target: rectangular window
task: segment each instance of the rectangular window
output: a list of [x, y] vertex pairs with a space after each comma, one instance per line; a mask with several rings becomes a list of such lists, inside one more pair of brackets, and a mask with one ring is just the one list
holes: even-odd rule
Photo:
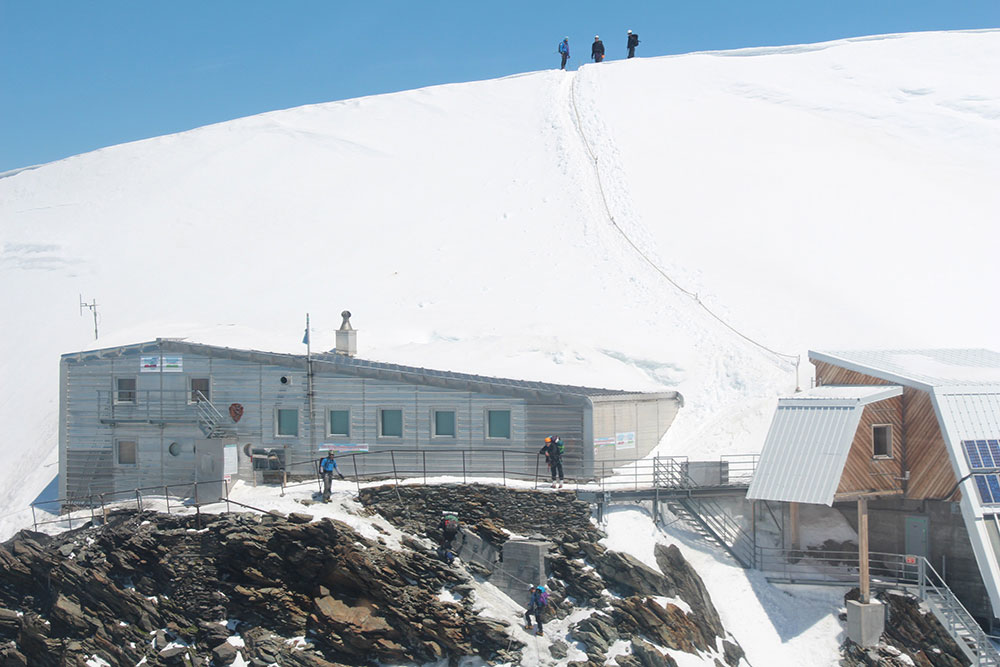
[[137, 443], [133, 440], [119, 440], [117, 443], [117, 463], [120, 465], [137, 465]]
[[510, 419], [510, 410], [487, 410], [487, 424], [488, 426], [487, 437], [492, 438], [509, 439], [511, 436]]
[[397, 437], [401, 438], [403, 435], [403, 423], [402, 410], [398, 409], [383, 409], [379, 411], [379, 433], [381, 437]]
[[435, 410], [433, 413], [433, 437], [450, 437], [454, 438], [456, 435], [456, 413], [452, 410]]
[[190, 400], [193, 404], [203, 400], [210, 401], [210, 382], [209, 378], [191, 378], [190, 383], [191, 395]]
[[136, 378], [129, 378], [120, 377], [116, 379], [116, 384], [115, 403], [136, 403], [137, 392], [136, 389]]
[[277, 409], [276, 414], [276, 436], [298, 436], [298, 409]]
[[892, 438], [891, 425], [872, 425], [873, 458], [892, 458]]
[[335, 436], [349, 437], [350, 433], [350, 411], [345, 409], [329, 410], [328, 435]]

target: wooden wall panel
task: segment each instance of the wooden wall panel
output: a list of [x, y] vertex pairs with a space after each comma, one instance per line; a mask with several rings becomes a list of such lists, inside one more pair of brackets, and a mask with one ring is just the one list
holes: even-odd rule
[[[929, 393], [908, 387], [904, 387], [901, 399], [902, 431], [900, 463], [903, 471], [909, 470], [911, 476], [905, 486], [907, 499], [940, 498], [952, 488], [957, 480], [945, 444]], [[886, 385], [894, 383], [822, 362], [815, 362], [817, 382], [826, 385]], [[864, 428], [864, 415], [845, 470], [840, 486], [862, 484], [857, 463], [852, 466], [855, 446]], [[961, 494], [957, 492], [949, 499], [958, 500]]]
[[[903, 447], [902, 397], [895, 397], [865, 406], [840, 482], [837, 493], [883, 490], [902, 490]], [[892, 458], [873, 458], [872, 426], [878, 424], [890, 424], [892, 428]]]

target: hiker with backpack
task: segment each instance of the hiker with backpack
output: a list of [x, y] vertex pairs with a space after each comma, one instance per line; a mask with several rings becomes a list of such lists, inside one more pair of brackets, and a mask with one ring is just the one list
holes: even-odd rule
[[565, 69], [567, 61], [570, 57], [568, 41], [568, 36], [566, 36], [558, 46], [558, 52], [562, 57], [560, 69], [563, 70]]
[[564, 477], [564, 473], [562, 460], [564, 452], [564, 446], [561, 440], [558, 436], [550, 436], [545, 438], [545, 443], [539, 453], [545, 455], [547, 464], [550, 468], [553, 488], [562, 488]]
[[334, 472], [336, 472], [340, 479], [344, 479], [344, 475], [339, 470], [335, 460], [333, 450], [329, 450], [327, 457], [320, 461], [320, 466], [323, 482], [323, 498], [324, 502], [329, 502], [331, 492], [332, 478]]
[[635, 54], [635, 49], [639, 42], [638, 36], [629, 29], [627, 32], [627, 49], [628, 51], [627, 58], [633, 58]]
[[[525, 619], [525, 630], [530, 632], [535, 628], [535, 634], [539, 636], [543, 636], [543, 624], [542, 615], [543, 611], [547, 605], [548, 597], [548, 593], [544, 585], [539, 585], [530, 587], [528, 607], [524, 615]], [[532, 626], [532, 614], [536, 625]]]
[[604, 60], [605, 50], [603, 43], [598, 35], [596, 35], [592, 46], [592, 58], [596, 64]]

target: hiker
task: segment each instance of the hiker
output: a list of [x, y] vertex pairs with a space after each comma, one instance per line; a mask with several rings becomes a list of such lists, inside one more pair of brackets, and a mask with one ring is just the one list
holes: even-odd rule
[[592, 58], [596, 64], [603, 61], [605, 53], [604, 46], [598, 35], [595, 35], [594, 41], [592, 45]]
[[[535, 628], [535, 634], [539, 636], [543, 636], [543, 625], [542, 614], [544, 609], [547, 605], [548, 598], [548, 594], [544, 585], [539, 585], [530, 587], [528, 607], [524, 615], [525, 619], [525, 630], [529, 632]], [[535, 617], [535, 626], [532, 625], [531, 615]]]
[[628, 53], [627, 58], [633, 58], [635, 54], [635, 49], [639, 42], [638, 36], [628, 29], [627, 34], [627, 45]]
[[453, 542], [459, 531], [459, 523], [457, 513], [449, 511], [444, 511], [438, 527], [442, 535], [441, 548], [446, 551], [451, 551], [453, 546]]
[[561, 54], [561, 64], [560, 69], [564, 71], [567, 61], [570, 57], [568, 41], [568, 36], [566, 36], [558, 46], [558, 53]]
[[[539, 454], [545, 454], [547, 464], [550, 468], [553, 488], [561, 488], [564, 480], [564, 473], [562, 459], [564, 451], [564, 446], [561, 440], [558, 436], [548, 436], [545, 440], [545, 444], [540, 450]], [[557, 476], [558, 478], [558, 487], [557, 484]]]
[[328, 503], [330, 497], [333, 472], [336, 472], [340, 479], [344, 479], [344, 475], [339, 470], [332, 450], [329, 450], [326, 458], [322, 459], [320, 463], [320, 467], [323, 480], [323, 500]]

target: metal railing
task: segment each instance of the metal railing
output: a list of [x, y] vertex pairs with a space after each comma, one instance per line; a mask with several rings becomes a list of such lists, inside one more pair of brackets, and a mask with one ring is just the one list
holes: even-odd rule
[[[922, 556], [875, 552], [869, 552], [869, 577], [873, 588], [901, 588], [909, 591], [925, 603], [974, 665], [995, 667], [1000, 666], [1000, 655], [989, 637], [958, 599], [929, 562]], [[858, 584], [860, 562], [859, 551], [801, 550], [757, 547], [754, 551], [756, 568], [764, 572], [770, 581], [780, 583], [853, 586]]]
[[[171, 498], [175, 498], [173, 508], [194, 508], [198, 517], [202, 506], [226, 502], [228, 512], [229, 480], [224, 478], [215, 480], [207, 480], [184, 483], [151, 486], [34, 502], [30, 505], [33, 523], [33, 529], [37, 531], [39, 526], [54, 524], [66, 524], [69, 530], [73, 530], [74, 514], [83, 510], [88, 512], [89, 520], [93, 522], [100, 518], [106, 522], [109, 511], [134, 507], [138, 513], [144, 511], [144, 501], [164, 500], [167, 514], [172, 513]], [[56, 517], [51, 519], [39, 519], [36, 509]], [[75, 516], [75, 520], [81, 525], [88, 519]], [[56, 505], [56, 512], [48, 512], [45, 507]]]

